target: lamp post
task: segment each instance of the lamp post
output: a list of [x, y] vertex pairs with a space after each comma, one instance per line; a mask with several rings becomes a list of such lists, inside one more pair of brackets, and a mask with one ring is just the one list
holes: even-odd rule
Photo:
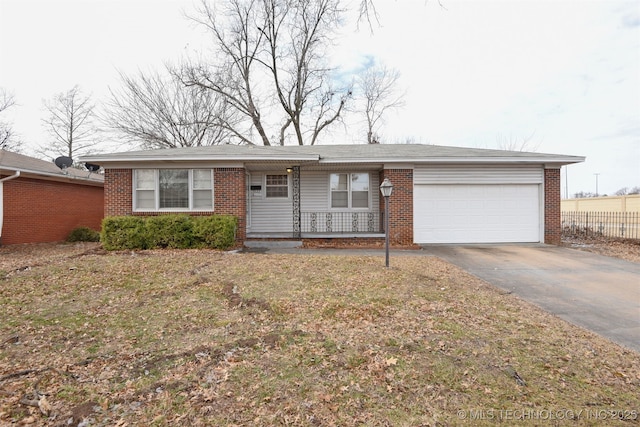
[[385, 178], [380, 186], [380, 190], [385, 200], [385, 241], [386, 267], [389, 268], [389, 198], [393, 191], [393, 185], [388, 178]]

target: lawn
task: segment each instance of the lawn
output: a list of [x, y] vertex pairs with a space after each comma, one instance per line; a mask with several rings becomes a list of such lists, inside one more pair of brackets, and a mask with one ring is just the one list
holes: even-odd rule
[[93, 244], [24, 246], [17, 253], [3, 247], [0, 253], [0, 424], [115, 426], [135, 425], [286, 426], [392, 426], [503, 425], [636, 425], [640, 424], [640, 355], [565, 322], [438, 259], [429, 257], [393, 257], [391, 269], [385, 269], [383, 257], [280, 255], [217, 252], [210, 250], [168, 250], [106, 253]]

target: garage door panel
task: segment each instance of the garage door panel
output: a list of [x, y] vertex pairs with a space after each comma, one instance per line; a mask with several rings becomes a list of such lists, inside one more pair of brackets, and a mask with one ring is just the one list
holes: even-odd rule
[[486, 243], [509, 242], [539, 242], [539, 186], [534, 184], [456, 185], [415, 185], [414, 194], [414, 240], [418, 243]]

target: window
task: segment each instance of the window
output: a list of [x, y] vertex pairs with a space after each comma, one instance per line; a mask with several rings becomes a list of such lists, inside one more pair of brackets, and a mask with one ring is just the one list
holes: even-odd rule
[[265, 185], [267, 198], [288, 198], [288, 175], [266, 175], [266, 181]]
[[369, 208], [369, 173], [341, 173], [339, 174], [330, 174], [330, 181], [331, 203], [332, 208]]
[[193, 170], [193, 186], [192, 195], [193, 202], [192, 204], [194, 209], [210, 210], [213, 209], [213, 187], [211, 170]]
[[189, 170], [178, 170], [168, 169], [158, 171], [159, 183], [159, 209], [178, 208], [189, 209]]
[[213, 177], [212, 170], [208, 169], [143, 169], [134, 171], [134, 210], [154, 211], [159, 210], [213, 210]]

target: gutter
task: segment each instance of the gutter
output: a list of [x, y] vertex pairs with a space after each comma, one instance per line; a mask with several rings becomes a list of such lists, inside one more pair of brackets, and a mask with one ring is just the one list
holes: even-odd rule
[[16, 174], [0, 179], [0, 244], [1, 246], [2, 230], [3, 226], [4, 210], [4, 205], [3, 186], [4, 182], [17, 178], [21, 175], [21, 170], [20, 172], [19, 170], [14, 173]]
[[117, 156], [119, 157], [94, 155], [90, 156], [83, 156], [79, 158], [79, 162], [87, 162], [100, 164], [105, 163], [120, 163], [143, 162], [150, 162], [154, 161], [161, 162], [176, 163], [194, 161], [217, 161], [221, 162], [228, 161], [290, 161], [320, 161], [320, 155], [289, 154], [255, 155], [228, 155], [222, 154], [220, 155], [199, 155], [175, 157], [147, 155], [138, 157], [134, 156]]

